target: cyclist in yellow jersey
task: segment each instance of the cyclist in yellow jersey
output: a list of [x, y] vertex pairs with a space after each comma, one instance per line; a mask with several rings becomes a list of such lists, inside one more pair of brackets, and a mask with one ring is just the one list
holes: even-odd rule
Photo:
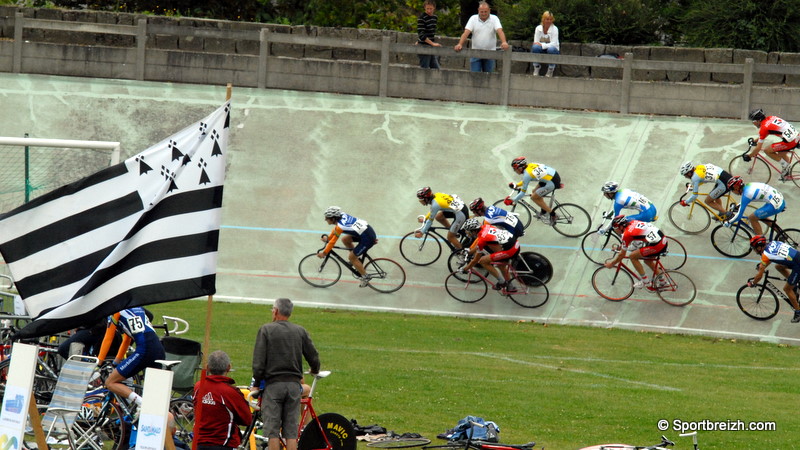
[[706, 197], [704, 203], [710, 207], [718, 211], [722, 217], [728, 218], [734, 214], [725, 210], [720, 199], [722, 195], [728, 192], [727, 182], [730, 180], [731, 176], [728, 172], [717, 166], [709, 163], [694, 166], [690, 160], [681, 165], [680, 170], [680, 174], [690, 180], [692, 184], [692, 195], [687, 199], [681, 201], [681, 205], [685, 207], [690, 205], [698, 196], [699, 186], [706, 183], [713, 184], [712, 189]]
[[[449, 229], [447, 236], [448, 241], [452, 244], [455, 249], [460, 250], [462, 247], [458, 237], [458, 232], [469, 215], [469, 211], [467, 205], [456, 195], [452, 195], [441, 193], [433, 193], [430, 187], [422, 187], [417, 192], [417, 197], [421, 204], [426, 205], [430, 205], [431, 209], [426, 216], [419, 219], [423, 224], [421, 228], [415, 232], [415, 237], [420, 238], [429, 230], [434, 219], [443, 226]], [[452, 225], [448, 219], [453, 219]]]
[[512, 160], [511, 166], [516, 173], [524, 177], [519, 183], [509, 183], [509, 187], [521, 189], [516, 195], [507, 197], [503, 202], [507, 205], [511, 205], [524, 196], [530, 182], [535, 180], [539, 185], [530, 195], [532, 201], [540, 207], [543, 213], [549, 214], [551, 226], [556, 220], [555, 214], [543, 198], [554, 190], [561, 188], [561, 183], [560, 176], [555, 169], [539, 163], [528, 163], [526, 157], [519, 157]]

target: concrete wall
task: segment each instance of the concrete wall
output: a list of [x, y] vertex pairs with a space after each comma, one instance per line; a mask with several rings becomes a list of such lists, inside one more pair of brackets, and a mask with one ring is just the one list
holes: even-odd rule
[[[660, 114], [742, 118], [753, 104], [794, 121], [800, 118], [800, 55], [728, 49], [697, 49], [662, 47], [633, 47], [562, 43], [562, 56], [535, 55], [525, 52], [495, 53], [500, 58], [496, 74], [468, 73], [469, 50], [458, 54], [452, 50], [455, 38], [441, 38], [444, 47], [438, 50], [444, 71], [419, 70], [415, 34], [370, 30], [275, 25], [64, 10], [0, 7], [0, 70], [26, 73], [130, 79], [244, 86], [511, 105]], [[555, 78], [532, 78], [529, 67], [532, 61], [559, 63]], [[596, 57], [608, 53], [627, 55], [626, 60], [612, 60]], [[530, 42], [511, 42], [526, 49]], [[15, 32], [24, 38], [15, 41]]]

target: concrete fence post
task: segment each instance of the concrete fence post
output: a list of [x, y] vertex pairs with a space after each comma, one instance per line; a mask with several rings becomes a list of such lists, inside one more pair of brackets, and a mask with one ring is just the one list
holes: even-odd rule
[[753, 85], [754, 58], [746, 58], [743, 67], [742, 99], [741, 98], [742, 106], [741, 120], [748, 120]]
[[513, 53], [511, 47], [509, 49], [503, 52], [502, 64], [503, 63], [501, 75], [501, 82], [500, 105], [503, 106], [508, 106], [509, 102], [510, 88], [511, 68], [512, 64], [511, 58]]
[[389, 36], [383, 36], [381, 42], [381, 58], [380, 67], [379, 90], [378, 97], [387, 97], [388, 93], [388, 84], [390, 52], [390, 40]]
[[632, 72], [633, 52], [627, 52], [624, 54], [623, 67], [623, 71], [620, 96], [620, 113], [624, 114], [628, 114], [630, 110], [630, 98], [632, 83]]
[[13, 73], [20, 73], [22, 64], [22, 49], [23, 39], [24, 17], [22, 12], [16, 12], [15, 15], [13, 57]]
[[258, 66], [257, 83], [258, 88], [262, 89], [266, 88], [267, 84], [268, 60], [269, 54], [269, 35], [270, 31], [266, 28], [262, 28], [260, 31], [259, 56]]
[[138, 19], [137, 24], [137, 30], [136, 41], [137, 45], [136, 68], [136, 80], [143, 81], [145, 76], [146, 56], [147, 26], [147, 19]]

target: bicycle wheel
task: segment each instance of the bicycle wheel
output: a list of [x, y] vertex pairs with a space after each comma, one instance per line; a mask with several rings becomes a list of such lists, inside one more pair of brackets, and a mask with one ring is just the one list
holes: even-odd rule
[[591, 224], [591, 219], [587, 211], [578, 205], [569, 203], [565, 203], [557, 205], [553, 210], [557, 217], [553, 228], [559, 233], [568, 237], [577, 237], [582, 236], [589, 231]]
[[91, 395], [86, 398], [76, 421], [85, 432], [77, 443], [77, 448], [84, 448], [81, 442], [91, 439], [103, 443], [103, 448], [113, 450], [127, 450], [129, 446], [130, 423], [126, 421], [125, 416], [120, 406], [113, 402], [104, 402], [104, 395]]
[[788, 244], [794, 248], [798, 248], [800, 245], [800, 229], [783, 229], [778, 235], [776, 239], [777, 240]]
[[791, 167], [789, 175], [789, 177], [793, 182], [796, 186], [800, 187], [800, 165], [799, 167], [800, 162], [795, 162]]
[[520, 252], [519, 257], [514, 259], [514, 269], [518, 274], [515, 276], [531, 275], [535, 278], [534, 282], [540, 282], [544, 284], [548, 283], [552, 277], [553, 273], [553, 267], [550, 261], [544, 255], [534, 252]]
[[680, 272], [672, 270], [667, 270], [654, 277], [653, 284], [656, 288], [656, 292], [662, 301], [674, 306], [684, 306], [690, 304], [696, 297], [697, 290], [693, 281], [687, 276]]
[[301, 277], [304, 281], [313, 286], [323, 288], [331, 286], [341, 279], [342, 270], [340, 264], [334, 259], [329, 256], [322, 259], [318, 258], [316, 253], [312, 253], [301, 260], [298, 266], [298, 270]]
[[750, 181], [768, 183], [771, 177], [771, 172], [770, 168], [765, 161], [757, 157], [753, 158], [749, 162], [745, 162], [741, 156], [737, 156], [730, 161], [728, 169], [730, 174], [741, 176], [748, 182]]
[[389, 448], [406, 448], [428, 445], [432, 440], [422, 437], [417, 438], [388, 438], [366, 443], [366, 447]]
[[520, 220], [523, 226], [523, 229], [527, 229], [530, 225], [532, 220], [532, 215], [531, 211], [527, 206], [520, 202], [518, 202], [512, 205], [505, 205], [504, 198], [493, 203], [493, 206], [499, 207], [517, 215], [518, 220]]
[[768, 320], [774, 317], [779, 311], [779, 301], [775, 292], [763, 284], [752, 287], [745, 284], [737, 292], [736, 297], [738, 307], [744, 314], [753, 319], [758, 320]]
[[329, 443], [332, 450], [355, 450], [357, 441], [352, 423], [342, 415], [335, 413], [325, 413], [318, 416], [316, 421], [311, 421], [302, 431], [299, 437], [298, 446], [298, 450], [314, 450], [327, 449]]
[[532, 275], [519, 275], [509, 281], [517, 290], [512, 292], [505, 290], [507, 296], [515, 303], [520, 306], [527, 308], [536, 308], [545, 304], [549, 298], [549, 292], [544, 282]]
[[621, 301], [630, 297], [633, 292], [633, 277], [629, 272], [619, 267], [608, 268], [601, 266], [592, 274], [592, 285], [595, 291], [602, 297], [611, 301]]
[[687, 258], [687, 253], [685, 247], [677, 240], [671, 237], [667, 236], [668, 243], [667, 252], [659, 257], [660, 260], [665, 269], [670, 270], [678, 270], [685, 265]]
[[454, 271], [445, 280], [445, 287], [449, 295], [455, 299], [464, 303], [474, 303], [479, 301], [485, 297], [488, 291], [487, 281], [476, 274], [472, 272], [465, 274], [468, 278], [464, 281], [460, 280]]
[[178, 398], [171, 401], [169, 406], [169, 410], [174, 416], [176, 427], [175, 437], [186, 444], [190, 449], [192, 446], [194, 419], [194, 406], [192, 401], [186, 398]]
[[[455, 277], [462, 281], [467, 281], [476, 282], [481, 279], [477, 277], [470, 278], [468, 274], [461, 273], [459, 269], [467, 262], [464, 260], [463, 253], [457, 252], [452, 252], [448, 259], [447, 265], [450, 272], [455, 273]], [[477, 264], [471, 269], [481, 274], [485, 277], [488, 276], [488, 271], [482, 266]]]
[[720, 253], [726, 256], [734, 258], [742, 258], [748, 255], [751, 251], [750, 243], [751, 233], [743, 227], [737, 226], [726, 227], [722, 225], [718, 225], [711, 233], [711, 242], [713, 247]]
[[668, 217], [673, 226], [685, 233], [690, 234], [698, 234], [706, 230], [711, 225], [711, 217], [708, 211], [704, 208], [693, 203], [687, 207], [680, 206], [680, 202], [675, 202], [668, 208]]
[[609, 231], [607, 235], [600, 235], [594, 231], [589, 231], [583, 238], [581, 244], [581, 249], [584, 255], [593, 263], [600, 265], [604, 264], [607, 260], [614, 257], [613, 246], [621, 244], [621, 240], [616, 234]]
[[401, 254], [405, 260], [414, 265], [421, 266], [426, 266], [431, 264], [438, 260], [442, 252], [442, 245], [438, 238], [433, 233], [427, 233], [420, 238], [415, 237], [414, 232], [410, 232], [401, 239], [399, 246]]
[[368, 286], [376, 291], [384, 293], [390, 293], [399, 290], [404, 284], [406, 279], [406, 275], [402, 267], [396, 262], [387, 258], [376, 258], [371, 260], [364, 266], [366, 273], [370, 278]]

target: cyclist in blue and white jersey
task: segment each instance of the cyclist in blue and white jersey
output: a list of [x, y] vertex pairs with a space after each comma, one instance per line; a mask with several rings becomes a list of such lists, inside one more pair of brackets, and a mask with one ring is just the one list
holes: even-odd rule
[[761, 235], [755, 235], [750, 241], [752, 249], [757, 253], [761, 255], [761, 261], [758, 266], [757, 274], [753, 278], [747, 285], [756, 285], [762, 277], [767, 267], [771, 263], [775, 263], [779, 272], [787, 278], [786, 282], [783, 289], [789, 299], [791, 304], [794, 309], [794, 314], [791, 322], [794, 323], [800, 322], [800, 305], [794, 290], [800, 280], [800, 255], [797, 250], [785, 243], [778, 241], [772, 241], [768, 243], [766, 238]]
[[773, 216], [776, 216], [785, 209], [785, 201], [783, 195], [776, 189], [764, 183], [754, 182], [745, 184], [740, 176], [734, 176], [728, 181], [727, 185], [729, 190], [741, 196], [741, 203], [738, 211], [736, 215], [724, 223], [727, 228], [741, 219], [748, 204], [752, 202], [761, 202], [765, 203], [748, 217], [750, 223], [756, 235], [763, 234], [759, 219], [763, 220]]
[[[613, 218], [621, 215], [622, 209], [631, 209], [637, 211], [637, 213], [626, 216], [628, 220], [636, 220], [644, 222], [654, 222], [657, 218], [657, 208], [645, 196], [629, 189], [619, 189], [619, 183], [612, 181], [608, 181], [602, 186], [601, 190], [607, 199], [613, 200]], [[611, 226], [599, 230], [599, 234], [605, 234]]]
[[325, 221], [330, 225], [336, 225], [330, 235], [323, 235], [323, 241], [327, 243], [326, 247], [316, 255], [320, 258], [324, 258], [332, 249], [341, 236], [343, 245], [350, 249], [348, 260], [358, 271], [361, 275], [360, 280], [360, 287], [367, 286], [369, 280], [360, 257], [377, 242], [377, 236], [373, 228], [365, 221], [345, 213], [337, 206], [331, 206], [324, 211]]
[[500, 208], [493, 205], [486, 206], [482, 198], [478, 197], [470, 203], [469, 208], [477, 217], [483, 217], [484, 223], [488, 223], [496, 227], [507, 230], [517, 239], [524, 235], [524, 228], [522, 222], [518, 219], [517, 215]]
[[[161, 366], [154, 361], [165, 359], [165, 352], [157, 334], [152, 326], [144, 308], [136, 307], [120, 311], [108, 318], [109, 326], [106, 333], [106, 339], [114, 338], [115, 328], [121, 331], [123, 335], [123, 341], [114, 360], [116, 367], [106, 380], [106, 389], [124, 398], [134, 401], [141, 407], [142, 398], [122, 382], [148, 367], [158, 368]], [[133, 354], [123, 359], [132, 341], [135, 345], [135, 350]], [[104, 338], [103, 349], [101, 353], [103, 359], [107, 351], [106, 340]]]

